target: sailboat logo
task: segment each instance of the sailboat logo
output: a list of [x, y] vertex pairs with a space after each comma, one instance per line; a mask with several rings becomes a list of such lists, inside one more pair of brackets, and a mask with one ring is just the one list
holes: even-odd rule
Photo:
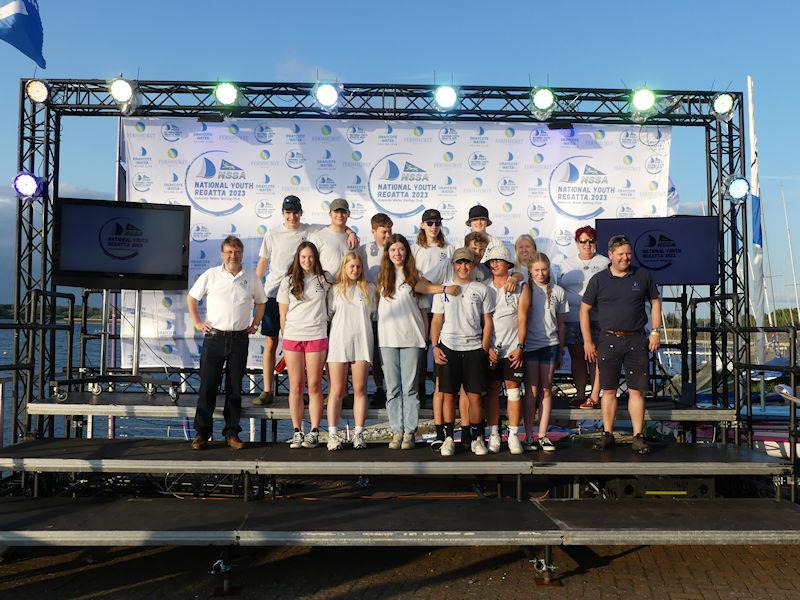
[[663, 270], [671, 266], [675, 260], [679, 258], [682, 253], [682, 249], [674, 239], [663, 231], [655, 229], [643, 232], [635, 241], [634, 246], [634, 253], [637, 260], [642, 266], [653, 271], [658, 271]]

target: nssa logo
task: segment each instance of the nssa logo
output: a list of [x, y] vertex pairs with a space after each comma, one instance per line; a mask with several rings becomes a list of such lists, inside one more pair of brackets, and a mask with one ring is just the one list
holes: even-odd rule
[[228, 152], [220, 150], [211, 150], [200, 154], [189, 163], [186, 171], [185, 188], [188, 199], [195, 208], [204, 213], [218, 216], [229, 215], [241, 209], [243, 200], [247, 192], [255, 189], [255, 182], [249, 180], [246, 171], [234, 163], [221, 156]]

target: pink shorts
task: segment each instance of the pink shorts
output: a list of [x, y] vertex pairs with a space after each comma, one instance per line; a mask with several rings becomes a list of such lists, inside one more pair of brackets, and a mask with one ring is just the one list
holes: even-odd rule
[[303, 341], [294, 341], [286, 339], [283, 340], [283, 351], [302, 352], [320, 352], [328, 350], [328, 338], [322, 338], [322, 339]]

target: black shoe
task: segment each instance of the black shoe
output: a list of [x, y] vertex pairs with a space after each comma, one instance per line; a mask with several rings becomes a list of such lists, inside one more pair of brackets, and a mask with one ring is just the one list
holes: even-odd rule
[[651, 450], [649, 444], [645, 440], [642, 434], [638, 434], [633, 437], [631, 446], [634, 451], [639, 454], [649, 454]]
[[594, 443], [593, 448], [595, 450], [608, 450], [612, 449], [615, 445], [615, 441], [612, 433], [605, 431], [601, 434], [599, 439]]
[[206, 450], [209, 446], [208, 437], [197, 434], [191, 443], [191, 448], [194, 450]]
[[376, 388], [375, 392], [370, 403], [370, 407], [378, 409], [385, 407], [386, 403], [386, 391], [382, 388]]

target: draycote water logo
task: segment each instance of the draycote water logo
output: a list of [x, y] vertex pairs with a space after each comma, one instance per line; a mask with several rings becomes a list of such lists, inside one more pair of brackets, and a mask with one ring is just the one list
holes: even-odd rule
[[604, 211], [604, 206], [611, 195], [615, 194], [615, 187], [610, 184], [608, 175], [589, 163], [590, 157], [577, 155], [567, 158], [556, 166], [550, 174], [549, 183], [549, 192], [551, 203], [559, 214], [578, 220], [594, 218]]
[[273, 129], [265, 124], [262, 124], [255, 127], [253, 131], [256, 141], [263, 144], [270, 144], [274, 138], [275, 133]]
[[634, 254], [640, 265], [650, 270], [657, 271], [663, 270], [671, 266], [674, 262], [680, 258], [683, 249], [671, 238], [664, 232], [658, 229], [654, 229], [643, 232], [635, 241], [634, 246]]
[[353, 144], [360, 144], [364, 142], [367, 138], [367, 134], [366, 130], [361, 127], [357, 125], [353, 125], [347, 129], [346, 136], [348, 140]]
[[421, 166], [420, 160], [410, 153], [402, 152], [387, 155], [380, 159], [370, 171], [368, 183], [369, 194], [372, 201], [379, 210], [393, 216], [400, 217], [406, 217], [414, 215], [425, 209], [424, 203], [431, 193], [436, 193], [437, 185], [431, 182], [427, 169]]
[[198, 210], [206, 214], [221, 216], [232, 214], [242, 208], [241, 201], [248, 191], [254, 190], [255, 185], [254, 181], [249, 181], [245, 170], [219, 155], [228, 153], [221, 150], [210, 150], [202, 153], [189, 163], [186, 170], [185, 185], [186, 194], [191, 204]]
[[486, 146], [488, 143], [488, 137], [484, 127], [480, 126], [477, 131], [473, 134], [469, 136], [469, 144], [473, 146]]
[[112, 258], [120, 260], [126, 260], [136, 257], [140, 251], [149, 241], [141, 227], [128, 218], [115, 218], [106, 222], [101, 228], [98, 236], [98, 240], [103, 253]]
[[458, 132], [453, 126], [442, 127], [439, 131], [439, 140], [442, 144], [450, 146], [455, 144], [458, 140], [459, 136]]
[[181, 127], [173, 122], [165, 122], [161, 127], [161, 133], [162, 137], [165, 141], [172, 142], [178, 141], [183, 135]]

